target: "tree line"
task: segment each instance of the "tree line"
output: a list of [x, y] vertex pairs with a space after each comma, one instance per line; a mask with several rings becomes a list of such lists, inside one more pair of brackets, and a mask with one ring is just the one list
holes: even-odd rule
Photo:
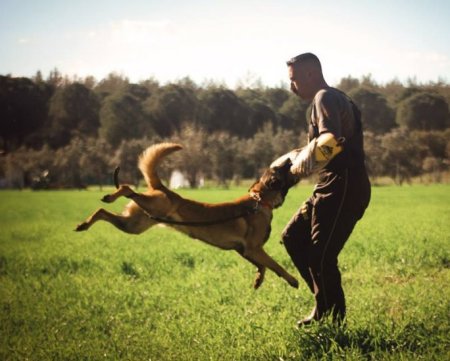
[[[161, 171], [166, 178], [175, 167], [184, 173], [192, 186], [197, 186], [200, 176], [215, 180], [222, 185], [228, 185], [231, 180], [254, 178], [276, 157], [292, 149], [305, 144], [310, 105], [290, 93], [286, 84], [274, 88], [264, 87], [261, 83], [243, 84], [232, 90], [222, 84], [209, 82], [199, 85], [187, 77], [164, 85], [152, 78], [133, 84], [123, 75], [112, 73], [98, 82], [92, 76], [82, 79], [65, 77], [55, 68], [45, 80], [39, 71], [33, 78], [0, 76], [0, 186], [32, 187], [82, 187], [89, 184], [105, 184], [114, 165], [121, 165], [124, 180], [137, 184], [140, 178], [136, 168], [136, 156], [149, 145], [162, 141], [179, 141], [185, 149], [172, 157], [172, 161], [165, 164]], [[426, 174], [436, 181], [448, 170], [450, 150], [450, 86], [444, 82], [421, 84], [410, 81], [406, 85], [396, 80], [380, 86], [368, 76], [358, 79], [350, 76], [342, 79], [335, 87], [350, 95], [362, 111], [368, 169], [372, 178], [387, 176], [401, 184], [415, 176]]]

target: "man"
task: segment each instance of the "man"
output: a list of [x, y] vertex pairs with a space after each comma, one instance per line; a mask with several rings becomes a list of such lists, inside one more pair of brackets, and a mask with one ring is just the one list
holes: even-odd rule
[[307, 325], [331, 314], [334, 322], [340, 324], [344, 319], [346, 312], [344, 293], [341, 284], [341, 277], [338, 267], [338, 255], [349, 237], [357, 221], [362, 217], [370, 199], [370, 185], [364, 163], [363, 136], [359, 109], [344, 93], [328, 86], [323, 76], [320, 60], [313, 54], [307, 53], [295, 57], [287, 62], [292, 91], [303, 99], [312, 101], [311, 121], [309, 125], [309, 141], [307, 146], [300, 150], [292, 152], [276, 160], [273, 164], [289, 156], [293, 162], [291, 172], [298, 180], [318, 171], [318, 181], [311, 196], [294, 215], [284, 230], [282, 236], [283, 242], [297, 269], [315, 297], [315, 307], [308, 317], [298, 322], [299, 326]]

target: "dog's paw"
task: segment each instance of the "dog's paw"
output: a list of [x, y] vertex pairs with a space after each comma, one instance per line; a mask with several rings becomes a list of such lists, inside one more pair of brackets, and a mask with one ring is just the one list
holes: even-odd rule
[[299, 283], [297, 279], [293, 277], [289, 279], [288, 282], [291, 286], [298, 289], [299, 287]]
[[85, 231], [89, 228], [89, 224], [85, 222], [82, 223], [78, 225], [77, 226], [74, 231], [78, 232]]
[[108, 194], [109, 195], [105, 195], [101, 200], [102, 202], [107, 203], [112, 203], [113, 201], [113, 200], [112, 196]]
[[261, 286], [264, 280], [264, 274], [258, 273], [257, 273], [254, 281], [253, 288], [256, 290]]
[[255, 279], [253, 286], [253, 287], [256, 291], [262, 284], [262, 281], [256, 280]]

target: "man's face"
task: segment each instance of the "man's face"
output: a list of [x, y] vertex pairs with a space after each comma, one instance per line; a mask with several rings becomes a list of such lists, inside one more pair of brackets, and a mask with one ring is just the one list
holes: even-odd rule
[[292, 91], [297, 95], [304, 99], [310, 99], [310, 81], [311, 75], [307, 68], [308, 67], [297, 65], [290, 65], [288, 68], [288, 75], [289, 75], [291, 91]]

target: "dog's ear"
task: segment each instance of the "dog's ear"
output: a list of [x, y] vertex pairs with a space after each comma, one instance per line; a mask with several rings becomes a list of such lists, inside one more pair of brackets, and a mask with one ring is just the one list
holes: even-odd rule
[[292, 165], [292, 162], [290, 158], [289, 158], [284, 161], [286, 162], [283, 162], [282, 167], [284, 169], [290, 169]]

